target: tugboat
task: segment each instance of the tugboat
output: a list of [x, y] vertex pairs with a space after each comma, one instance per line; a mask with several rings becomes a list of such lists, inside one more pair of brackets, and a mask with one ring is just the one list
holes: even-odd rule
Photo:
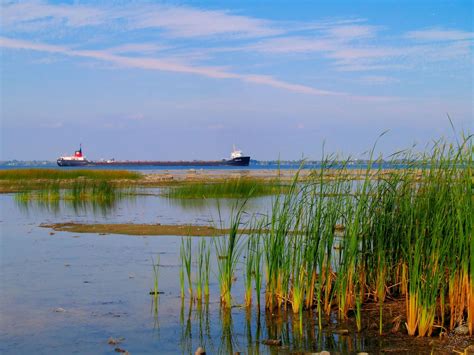
[[57, 162], [58, 166], [84, 166], [89, 165], [90, 162], [83, 156], [82, 151], [82, 147], [80, 144], [80, 149], [76, 151], [75, 152], [73, 156], [64, 156], [57, 159]]
[[75, 152], [74, 156], [67, 156], [58, 158], [56, 163], [60, 166], [119, 166], [123, 167], [146, 166], [190, 166], [194, 167], [207, 166], [248, 166], [250, 161], [250, 156], [243, 156], [242, 151], [234, 148], [229, 159], [206, 161], [201, 160], [185, 161], [123, 161], [112, 159], [101, 161], [88, 161], [83, 155], [81, 145], [80, 149]]

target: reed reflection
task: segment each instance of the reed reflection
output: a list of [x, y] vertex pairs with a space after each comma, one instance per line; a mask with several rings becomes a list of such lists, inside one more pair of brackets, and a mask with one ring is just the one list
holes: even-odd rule
[[66, 212], [72, 212], [77, 215], [92, 213], [94, 215], [108, 216], [115, 211], [120, 202], [126, 199], [131, 200], [135, 198], [133, 194], [129, 191], [115, 189], [104, 192], [93, 190], [65, 190], [50, 187], [43, 190], [27, 191], [16, 193], [14, 199], [17, 206], [23, 213], [33, 213], [37, 211], [44, 211], [56, 215]]

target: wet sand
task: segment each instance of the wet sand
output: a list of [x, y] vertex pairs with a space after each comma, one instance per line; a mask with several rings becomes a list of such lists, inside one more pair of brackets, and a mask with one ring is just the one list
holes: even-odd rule
[[180, 225], [144, 224], [92, 224], [70, 223], [57, 223], [53, 224], [41, 224], [40, 227], [49, 228], [53, 229], [55, 231], [63, 231], [77, 233], [117, 234], [125, 235], [144, 236], [215, 236], [228, 234], [229, 230], [216, 228], [211, 226], [189, 225], [190, 224]]
[[[300, 179], [306, 179], [313, 175], [318, 175], [320, 170], [306, 169], [302, 170], [290, 169], [279, 170], [275, 169], [257, 169], [227, 170], [223, 169], [219, 170], [190, 169], [188, 170], [166, 170], [162, 172], [157, 172], [144, 174], [143, 178], [136, 182], [140, 184], [142, 183], [146, 184], [178, 182], [214, 182], [234, 178], [247, 178], [267, 180], [277, 179], [288, 182], [292, 181], [298, 172]], [[360, 169], [349, 169], [341, 171], [340, 169], [326, 170], [325, 177], [329, 179], [342, 175], [350, 179], [363, 179], [366, 175], [368, 170]], [[380, 170], [374, 169], [369, 171], [369, 177], [374, 178], [389, 175], [402, 170], [388, 169]]]

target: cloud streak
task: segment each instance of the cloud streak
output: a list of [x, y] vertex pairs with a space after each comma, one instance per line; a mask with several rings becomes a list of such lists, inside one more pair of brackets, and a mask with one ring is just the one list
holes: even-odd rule
[[203, 76], [216, 79], [236, 79], [246, 82], [268, 86], [294, 92], [315, 95], [327, 95], [338, 96], [347, 94], [340, 92], [322, 90], [303, 85], [291, 83], [279, 80], [272, 77], [263, 75], [241, 74], [224, 70], [217, 67], [195, 66], [187, 65], [155, 58], [132, 57], [117, 55], [107, 51], [95, 50], [74, 50], [67, 47], [33, 42], [0, 37], [0, 47], [12, 49], [30, 50], [64, 55], [72, 57], [78, 57], [94, 59], [112, 63], [119, 66], [134, 68], [192, 74]]
[[405, 37], [409, 39], [420, 41], [436, 42], [451, 41], [455, 41], [474, 40], [474, 32], [462, 31], [457, 30], [437, 29], [424, 29], [426, 30], [411, 31], [406, 33]]
[[56, 24], [66, 25], [72, 27], [81, 27], [101, 24], [104, 20], [104, 14], [102, 10], [92, 7], [77, 5], [52, 5], [37, 1], [27, 1], [23, 2], [2, 3], [2, 12], [1, 16], [3, 28], [12, 29], [20, 29], [24, 26], [31, 28], [34, 26], [46, 26]]
[[257, 37], [278, 35], [284, 32], [280, 29], [276, 28], [272, 22], [267, 20], [233, 14], [228, 11], [220, 10], [207, 10], [184, 6], [144, 3], [138, 3], [123, 6], [105, 5], [95, 7], [75, 4], [71, 5], [53, 5], [38, 1], [28, 1], [26, 2], [13, 2], [2, 6], [2, 23], [7, 29], [20, 31], [24, 29], [43, 28], [58, 26], [78, 27], [95, 26], [110, 26], [115, 23], [119, 23], [121, 28], [125, 28], [129, 30], [142, 29], [160, 29], [172, 37], [205, 37], [218, 36]]

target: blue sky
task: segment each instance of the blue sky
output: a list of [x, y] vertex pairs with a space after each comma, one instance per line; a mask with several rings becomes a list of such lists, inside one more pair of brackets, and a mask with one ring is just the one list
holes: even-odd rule
[[1, 112], [2, 138], [0, 159], [55, 159], [59, 154], [70, 153], [82, 142], [88, 158], [145, 159], [218, 159], [227, 156], [233, 143], [256, 159], [275, 159], [320, 158], [323, 141], [327, 151], [360, 157], [384, 130], [390, 130], [378, 144], [378, 151], [387, 154], [416, 143], [421, 149], [431, 140], [444, 136], [451, 140], [453, 134], [446, 114], [451, 116], [457, 129], [472, 132], [473, 112], [473, 6], [471, 1], [182, 1], [53, 2], [25, 0], [1, 2]]

